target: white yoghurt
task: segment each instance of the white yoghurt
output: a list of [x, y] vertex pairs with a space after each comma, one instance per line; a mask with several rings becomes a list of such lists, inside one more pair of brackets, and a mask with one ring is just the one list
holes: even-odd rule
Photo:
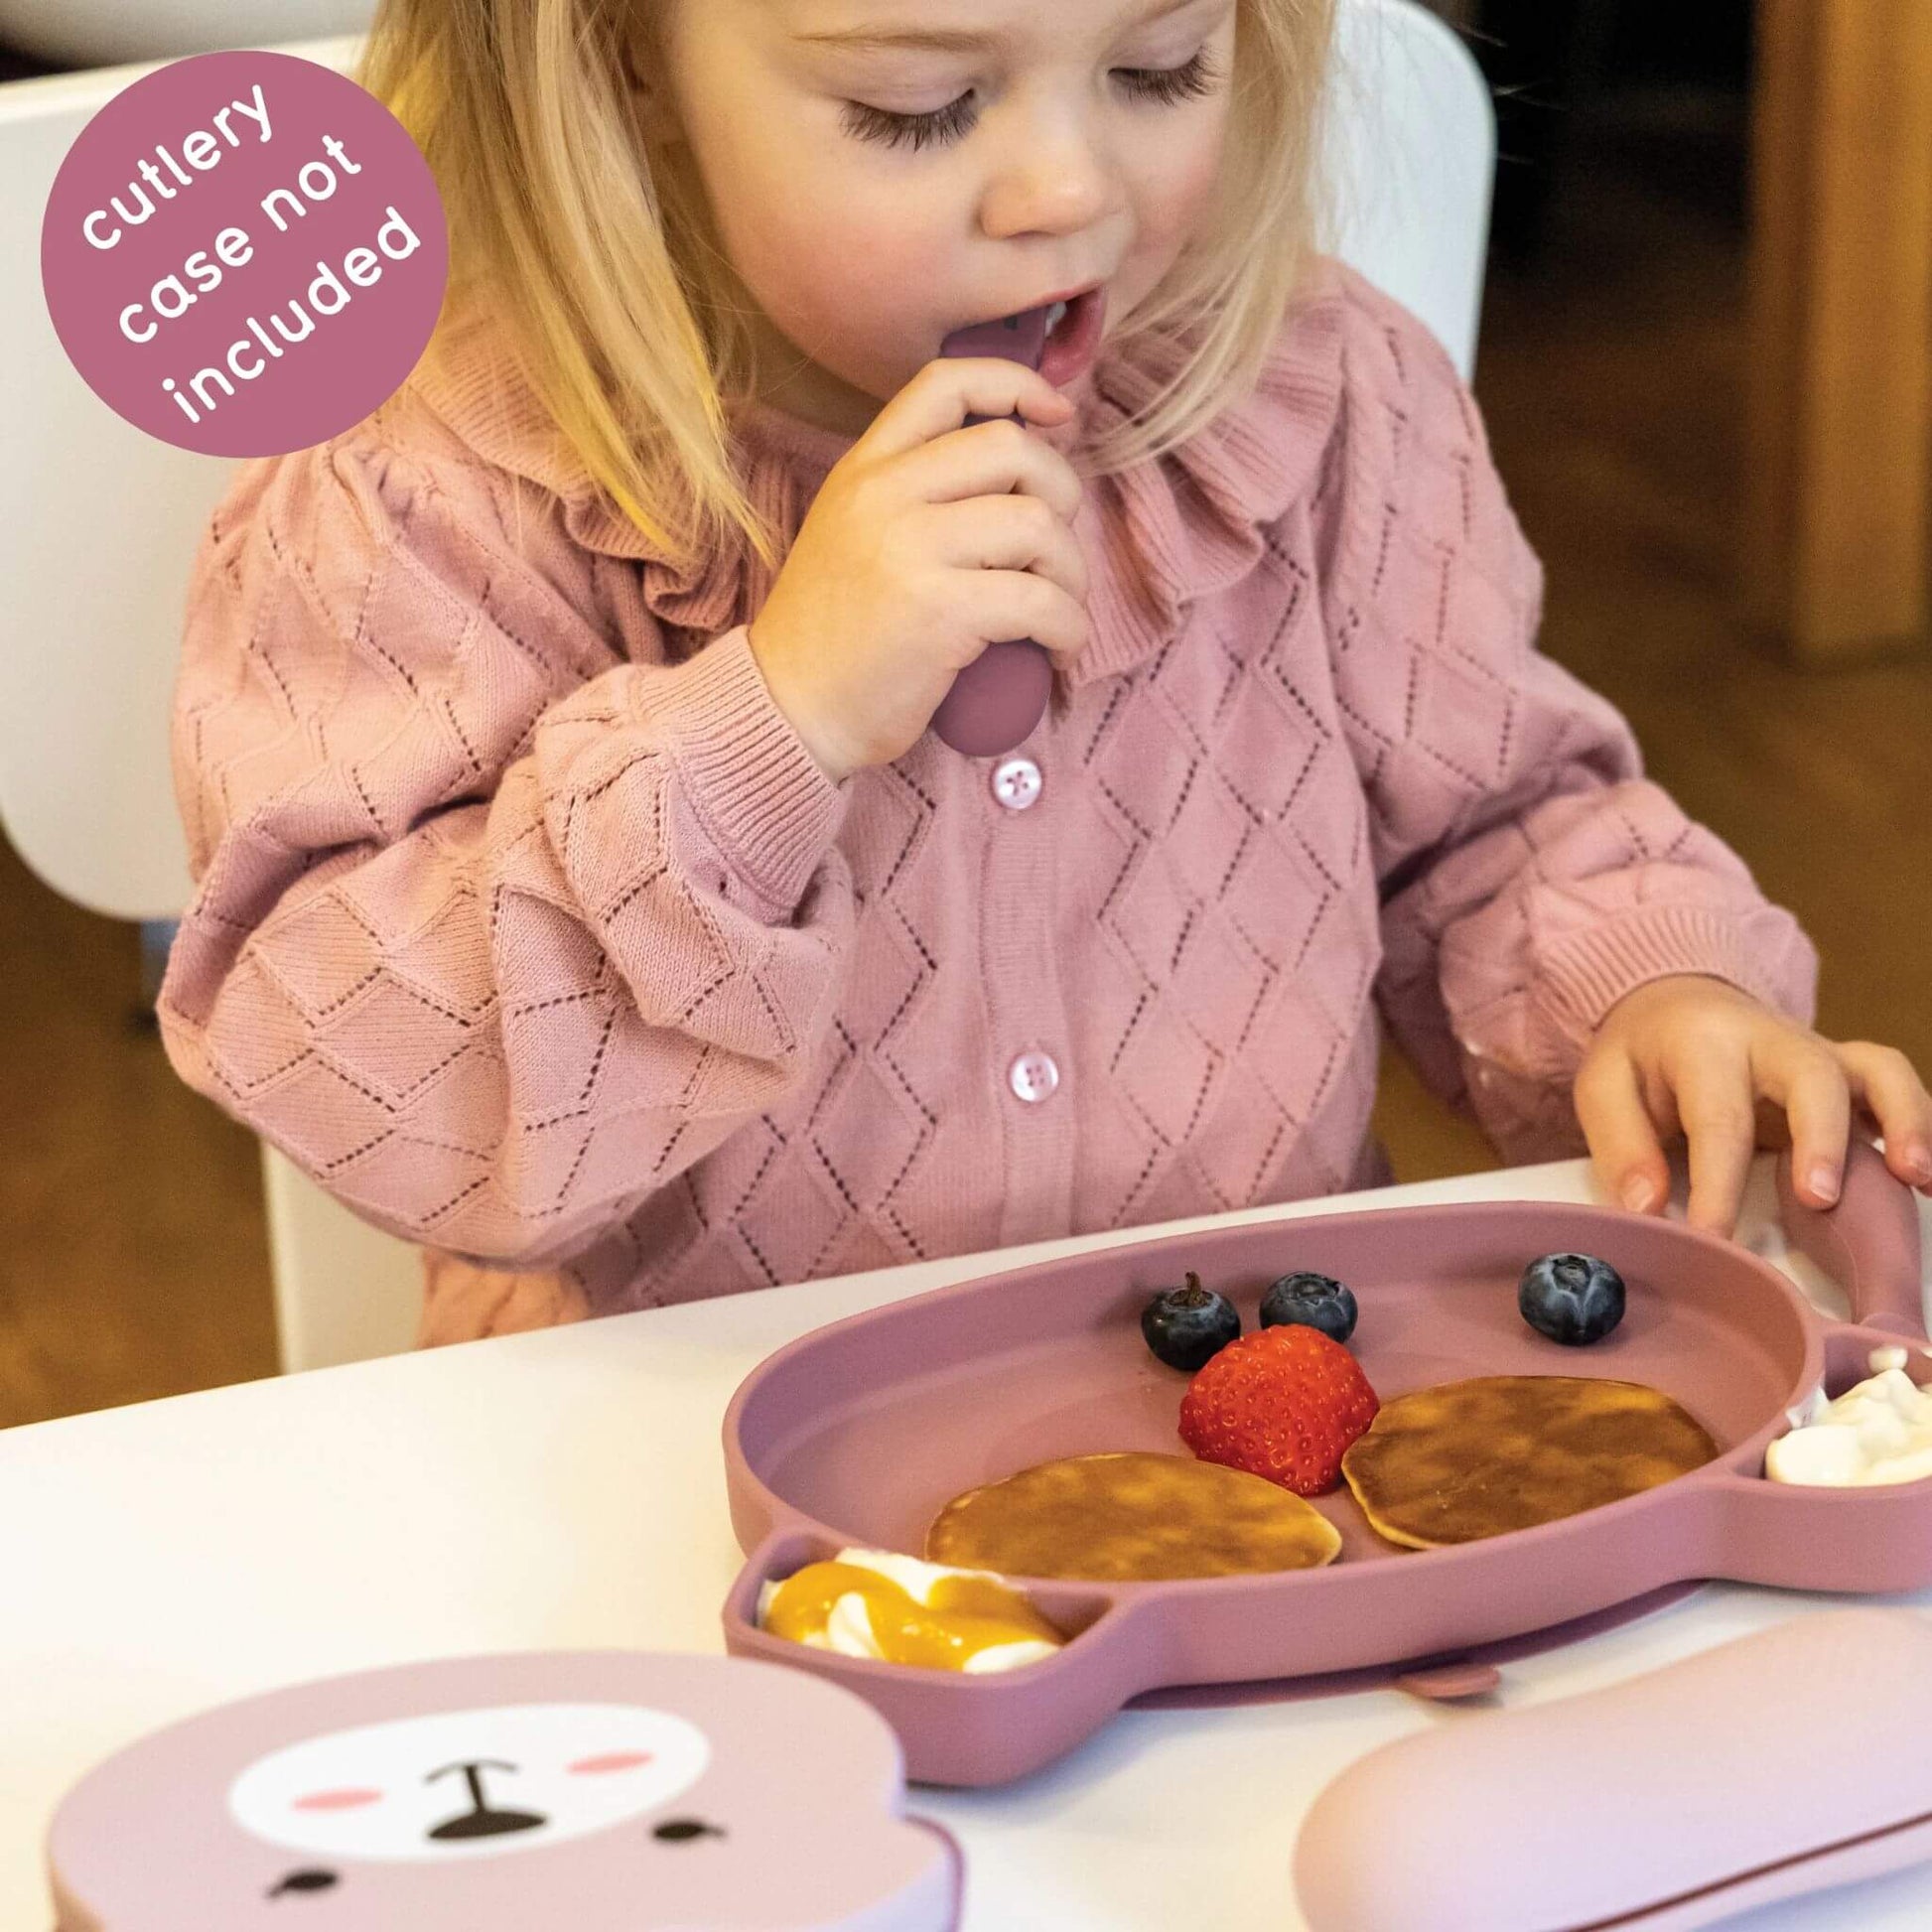
[[[993, 1573], [929, 1564], [902, 1554], [855, 1547], [839, 1550], [835, 1562], [867, 1570], [897, 1585], [918, 1603], [930, 1607], [933, 1587], [947, 1578], [981, 1578], [1001, 1584], [1006, 1581]], [[884, 1654], [874, 1632], [865, 1598], [854, 1590], [834, 1599], [823, 1632], [808, 1632], [800, 1642], [848, 1656], [881, 1660]], [[1033, 1639], [985, 1647], [964, 1660], [964, 1674], [980, 1674], [1013, 1669], [1052, 1656], [1059, 1647], [1043, 1640]], [[761, 1628], [780, 1584], [768, 1581], [761, 1585], [757, 1614]]]
[[1794, 1428], [1766, 1448], [1766, 1474], [1773, 1480], [1809, 1486], [1870, 1486], [1913, 1481], [1932, 1475], [1932, 1392], [1919, 1388], [1904, 1371], [1908, 1353], [1899, 1346], [1874, 1348], [1868, 1360], [1872, 1375], [1830, 1403], [1815, 1398], [1803, 1413], [1793, 1412]]

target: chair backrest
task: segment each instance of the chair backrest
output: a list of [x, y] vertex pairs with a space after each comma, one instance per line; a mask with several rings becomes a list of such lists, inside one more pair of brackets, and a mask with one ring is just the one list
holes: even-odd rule
[[1496, 148], [1494, 111], [1487, 82], [1466, 47], [1441, 18], [1405, 0], [1342, 0], [1326, 162], [1333, 201], [1328, 247], [1424, 321], [1448, 349], [1465, 379], [1473, 373], [1486, 255]]
[[0, 0], [0, 38], [11, 48], [54, 66], [92, 68], [186, 56], [195, 53], [263, 44], [261, 36], [277, 42], [361, 32], [369, 20], [373, 0]]
[[[33, 273], [0, 280], [0, 825], [30, 866], [55, 890], [98, 911], [131, 919], [170, 918], [187, 902], [190, 885], [169, 770], [167, 724], [189, 568], [207, 516], [225, 488], [232, 465], [180, 452], [131, 429], [87, 391], [60, 348]], [[1330, 246], [1431, 325], [1466, 374], [1473, 360], [1494, 154], [1494, 129], [1486, 87], [1464, 48], [1437, 18], [1405, 0], [1343, 0], [1328, 173], [1336, 191]], [[414, 1258], [402, 1244], [357, 1221], [270, 1149], [264, 1156], [282, 1361], [293, 1369], [360, 1358], [406, 1345], [413, 1315]], [[131, 67], [0, 84], [0, 262], [37, 262], [41, 214], [63, 156], [94, 111], [149, 68]], [[341, 39], [285, 49], [346, 70], [357, 42]]]

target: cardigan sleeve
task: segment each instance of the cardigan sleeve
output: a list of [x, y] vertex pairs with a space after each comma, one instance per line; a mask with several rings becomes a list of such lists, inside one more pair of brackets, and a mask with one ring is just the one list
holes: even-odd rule
[[1808, 1025], [1815, 1001], [1816, 953], [1791, 914], [1765, 901], [1740, 859], [1644, 776], [1637, 745], [1621, 715], [1536, 648], [1543, 576], [1507, 502], [1473, 402], [1436, 339], [1396, 304], [1361, 288], [1344, 342], [1344, 409], [1325, 475], [1319, 514], [1338, 702], [1367, 797], [1385, 945], [1376, 997], [1390, 1032], [1437, 1093], [1470, 1109], [1509, 1158], [1543, 1158], [1582, 1147], [1569, 1090], [1594, 1031], [1615, 1001], [1649, 980], [1684, 972], [1718, 977]]
[[175, 943], [159, 1006], [166, 1048], [184, 1078], [272, 1142], [344, 1202], [388, 1231], [478, 1259], [542, 1265], [583, 1247], [801, 1080], [830, 1020], [854, 918], [850, 877], [835, 841], [846, 802], [771, 700], [741, 624], [675, 662], [628, 570], [571, 544], [546, 505], [508, 504], [510, 479], [350, 439], [245, 468], [207, 532], [193, 576], [174, 721], [175, 773], [198, 889]]

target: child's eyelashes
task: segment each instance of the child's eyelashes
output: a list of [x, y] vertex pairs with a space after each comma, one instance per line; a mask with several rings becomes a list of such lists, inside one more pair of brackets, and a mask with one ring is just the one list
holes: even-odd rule
[[952, 141], [970, 124], [972, 96], [969, 92], [937, 111], [918, 115], [901, 115], [854, 101], [846, 103], [842, 118], [846, 131], [856, 137], [894, 147], [906, 146], [915, 150]]
[[[906, 146], [915, 150], [949, 142], [965, 131], [974, 118], [974, 96], [970, 90], [946, 106], [930, 113], [911, 115], [895, 113], [858, 102], [846, 102], [843, 118], [845, 130], [856, 137], [896, 147]], [[1116, 76], [1132, 96], [1166, 105], [1208, 94], [1218, 85], [1222, 74], [1204, 48], [1181, 67], [1170, 69], [1116, 69]]]

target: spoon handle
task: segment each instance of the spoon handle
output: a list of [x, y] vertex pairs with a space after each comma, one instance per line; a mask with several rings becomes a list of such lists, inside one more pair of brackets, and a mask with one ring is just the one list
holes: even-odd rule
[[[1045, 710], [1051, 684], [1051, 657], [1035, 640], [1027, 638], [991, 642], [979, 658], [960, 672], [931, 719], [931, 728], [943, 743], [968, 757], [994, 756], [1012, 749], [1035, 730]], [[1045, 308], [955, 331], [941, 344], [941, 356], [1006, 356], [1037, 371], [1046, 334]], [[967, 427], [992, 419], [969, 414]]]

